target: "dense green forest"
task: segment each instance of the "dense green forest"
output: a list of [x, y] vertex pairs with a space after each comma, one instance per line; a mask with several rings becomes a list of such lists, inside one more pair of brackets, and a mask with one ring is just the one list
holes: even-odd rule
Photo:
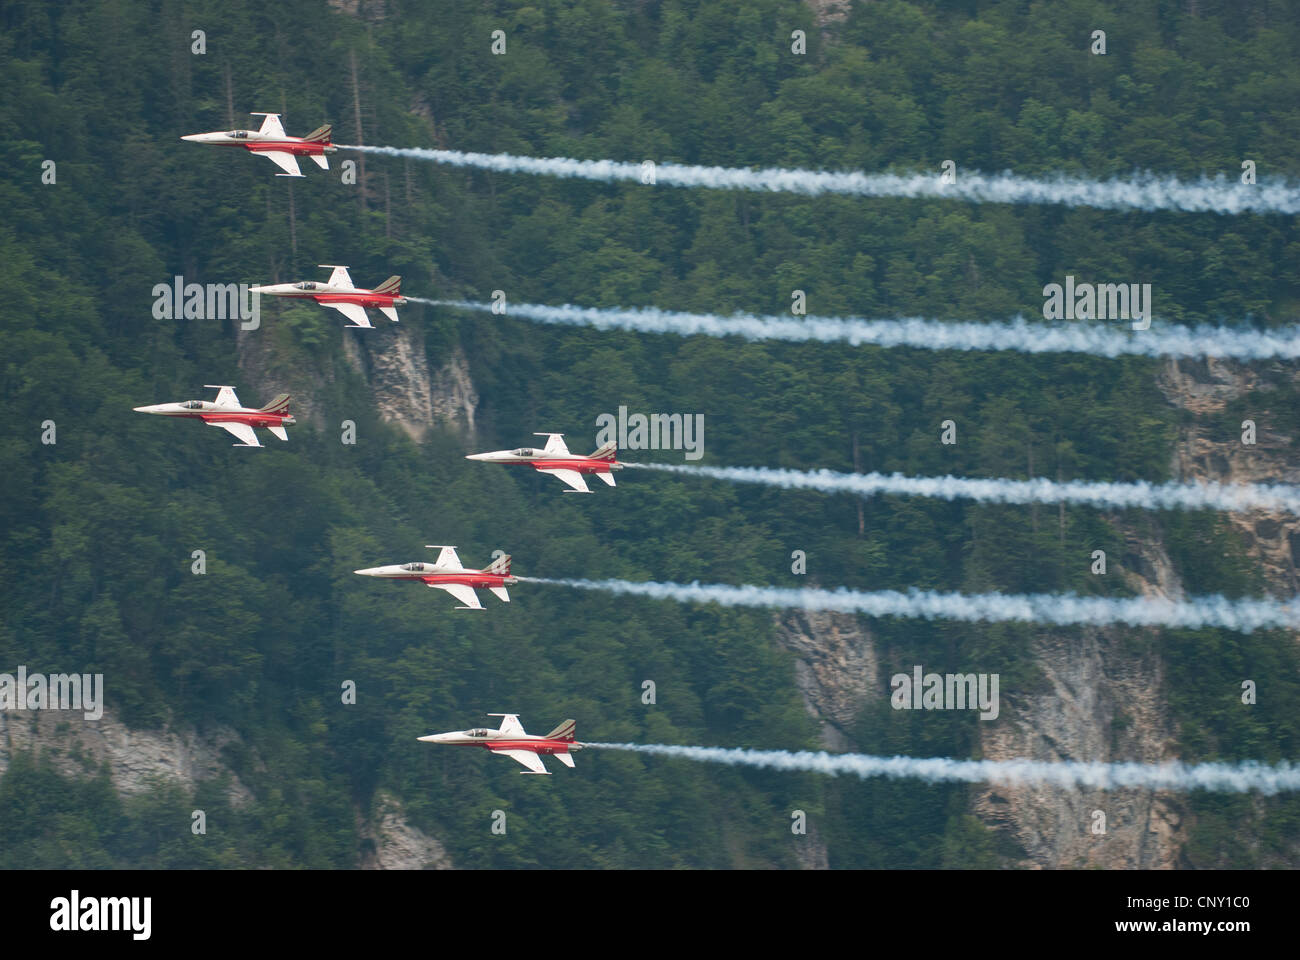
[[[487, 711], [518, 711], [532, 733], [574, 716], [579, 739], [806, 749], [819, 746], [770, 611], [694, 607], [521, 583], [483, 615], [457, 614], [441, 593], [356, 578], [354, 568], [426, 558], [425, 542], [452, 543], [471, 567], [506, 548], [521, 576], [1123, 595], [1124, 530], [1159, 538], [1191, 591], [1254, 595], [1267, 588], [1226, 521], [1212, 514], [1122, 514], [781, 491], [623, 471], [618, 488], [570, 498], [550, 478], [467, 462], [464, 453], [530, 443], [533, 430], [561, 430], [585, 446], [603, 411], [704, 413], [707, 464], [855, 469], [934, 475], [1167, 480], [1181, 416], [1157, 389], [1158, 361], [779, 344], [597, 332], [407, 305], [400, 323], [418, 329], [431, 363], [462, 350], [480, 398], [475, 439], [439, 425], [419, 444], [381, 417], [343, 342], [388, 331], [346, 331], [332, 310], [264, 306], [261, 329], [240, 334], [234, 321], [153, 319], [155, 283], [269, 283], [319, 276], [316, 263], [348, 263], [357, 282], [400, 274], [408, 295], [601, 305], [782, 314], [802, 288], [812, 314], [990, 319], [1040, 312], [1043, 286], [1068, 274], [1151, 282], [1161, 319], [1267, 326], [1293, 322], [1300, 302], [1300, 235], [1291, 219], [679, 190], [486, 173], [342, 151], [301, 180], [278, 179], [264, 159], [180, 142], [182, 134], [246, 126], [248, 110], [281, 111], [293, 135], [332, 121], [335, 141], [571, 157], [872, 170], [958, 169], [1124, 176], [1136, 170], [1235, 176], [1250, 158], [1263, 176], [1300, 174], [1300, 23], [1287, 3], [854, 2], [843, 19], [817, 24], [812, 5], [785, 0], [539, 0], [231, 3], [0, 1], [0, 289], [0, 476], [0, 668], [104, 673], [109, 711], [133, 727], [235, 728], [226, 759], [255, 800], [232, 810], [218, 782], [120, 799], [101, 769], [70, 781], [43, 759], [18, 754], [0, 781], [0, 857], [9, 866], [355, 867], [357, 818], [384, 788], [464, 867], [792, 867], [800, 862], [789, 812], [805, 809], [835, 868], [999, 866], [1019, 853], [970, 814], [972, 788], [823, 778], [589, 751], [552, 778], [523, 777], [505, 760], [416, 743], [417, 735], [475, 725]], [[1185, 760], [1300, 757], [1300, 683], [1294, 638], [1279, 632], [1112, 631], [1112, 640], [1160, 653]], [[1039, 627], [867, 619], [886, 675], [922, 662], [998, 671], [1011, 700], [1041, 683], [1028, 647]], [[226, 434], [131, 413], [132, 406], [204, 396], [203, 383], [234, 383], [251, 406], [240, 350], [320, 413], [262, 451], [231, 450]], [[1193, 796], [1185, 866], [1294, 864], [1296, 800]], [[980, 723], [971, 715], [906, 717], [870, 707], [851, 731], [865, 753], [976, 756]], [[1241, 676], [1268, 686], [1254, 710], [1237, 709]], [[1093, 549], [1118, 558], [1106, 578], [1088, 572]], [[957, 420], [959, 443], [939, 444], [940, 421]], [[190, 835], [194, 807], [208, 811], [208, 835]], [[510, 813], [507, 836], [488, 831], [496, 808]], [[1106, 56], [1087, 52], [1096, 28], [1108, 31]], [[791, 551], [807, 551], [808, 576], [791, 573]], [[359, 183], [342, 183], [339, 164], [356, 158]], [[208, 574], [190, 575], [194, 549], [207, 551]], [[807, 55], [790, 54], [791, 31], [807, 32]], [[342, 420], [356, 422], [358, 443], [339, 443]], [[507, 55], [489, 53], [496, 29], [508, 35]], [[656, 681], [657, 704], [641, 703], [642, 680]], [[339, 702], [344, 680], [356, 681], [356, 705]], [[45, 420], [57, 423], [57, 444], [39, 442]]]

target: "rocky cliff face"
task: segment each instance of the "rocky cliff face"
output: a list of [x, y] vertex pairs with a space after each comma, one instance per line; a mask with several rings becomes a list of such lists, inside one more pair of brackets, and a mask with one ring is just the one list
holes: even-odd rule
[[[1081, 638], [1044, 635], [1034, 639], [1033, 656], [1047, 683], [1043, 692], [1005, 696], [1001, 721], [981, 725], [981, 752], [986, 759], [1003, 760], [1026, 757], [1043, 760], [1166, 762], [1176, 757], [1172, 726], [1165, 710], [1162, 663], [1157, 653], [1128, 653], [1119, 633], [1090, 631]], [[1185, 816], [1179, 795], [1141, 790], [1101, 791], [996, 784], [981, 788], [975, 795], [974, 812], [989, 826], [1007, 836], [1024, 857], [1009, 866], [1036, 868], [1158, 869], [1175, 867], [1183, 838], [1180, 829]]]
[[792, 611], [776, 617], [776, 637], [795, 657], [795, 680], [808, 712], [821, 723], [822, 742], [829, 751], [855, 751], [860, 747], [846, 734], [870, 695], [881, 688], [875, 648], [870, 634], [857, 616], [813, 611]]
[[[1033, 641], [1033, 657], [1045, 684], [1031, 694], [1003, 689], [1000, 719], [979, 725], [981, 753], [988, 759], [1030, 758], [1052, 760], [1159, 762], [1178, 758], [1177, 731], [1168, 713], [1164, 663], [1158, 650], [1136, 650], [1123, 629], [1096, 629], [1067, 639], [1046, 629]], [[974, 813], [1023, 853], [1006, 865], [1031, 868], [1159, 869], [1177, 867], [1190, 822], [1182, 796], [1166, 792], [1069, 790], [990, 785], [974, 792]], [[1225, 482], [1300, 482], [1300, 463], [1287, 436], [1277, 429], [1267, 400], [1270, 389], [1296, 383], [1300, 374], [1285, 364], [1243, 365], [1212, 360], [1167, 362], [1157, 382], [1168, 401], [1182, 413], [1180, 433], [1173, 452], [1173, 478]], [[777, 637], [795, 656], [795, 678], [810, 714], [822, 724], [824, 744], [834, 750], [859, 749], [845, 734], [856, 714], [874, 698], [888, 698], [872, 637], [857, 617], [829, 614], [788, 613], [777, 616]], [[1228, 516], [1276, 596], [1300, 593], [1300, 517], [1258, 511]], [[1126, 546], [1119, 567], [1128, 587], [1141, 595], [1179, 598], [1185, 591], [1160, 538], [1158, 521], [1140, 530], [1120, 528]], [[1261, 404], [1246, 415], [1257, 422], [1256, 445], [1241, 444], [1239, 432], [1224, 431], [1222, 419], [1228, 405], [1248, 395]]]
[[[99, 721], [86, 721], [80, 713], [61, 711], [0, 712], [0, 777], [5, 773], [15, 754], [27, 752], [50, 760], [61, 775], [71, 778], [93, 777], [106, 764], [114, 789], [124, 797], [136, 796], [171, 782], [192, 796], [200, 782], [224, 779], [227, 798], [233, 808], [242, 810], [255, 800], [253, 792], [233, 773], [223, 756], [224, 747], [240, 738], [232, 728], [220, 727], [200, 733], [190, 728], [147, 730], [129, 729], [107, 710]], [[378, 791], [368, 814], [357, 810], [358, 864], [362, 869], [451, 869], [452, 861], [440, 843], [409, 823], [401, 801], [384, 791]]]
[[469, 374], [467, 358], [458, 347], [434, 366], [427, 357], [422, 340], [412, 327], [391, 327], [366, 332], [366, 338], [348, 338], [345, 342], [345, 354], [353, 368], [365, 378], [378, 409], [385, 420], [398, 424], [416, 441], [422, 440], [431, 426], [439, 424], [473, 436], [479, 399]]
[[191, 791], [198, 782], [228, 776], [227, 799], [239, 810], [252, 800], [253, 794], [229, 769], [222, 756], [223, 748], [239, 738], [234, 730], [222, 726], [201, 736], [192, 730], [133, 730], [118, 721], [108, 709], [98, 721], [86, 721], [80, 713], [61, 711], [0, 712], [0, 776], [6, 771], [14, 754], [28, 751], [51, 760], [61, 776], [79, 778], [94, 776], [105, 763], [115, 789], [121, 796], [136, 796], [170, 779]]
[[[470, 376], [468, 360], [459, 346], [438, 359], [427, 356], [420, 329], [414, 324], [392, 324], [385, 320], [370, 331], [342, 330], [341, 351], [348, 365], [365, 380], [373, 403], [383, 419], [400, 426], [413, 440], [421, 441], [431, 427], [441, 426], [474, 438], [479, 397]], [[240, 398], [250, 405], [259, 405], [281, 391], [292, 393], [291, 409], [297, 420], [319, 430], [336, 430], [338, 423], [327, 420], [322, 398], [335, 381], [336, 371], [328, 357], [313, 356], [270, 328], [281, 320], [270, 313], [263, 317], [263, 330], [236, 332], [240, 372], [251, 392]]]
[[[1173, 470], [1176, 477], [1235, 483], [1300, 483], [1300, 459], [1291, 439], [1276, 426], [1277, 402], [1269, 396], [1280, 387], [1300, 385], [1300, 369], [1281, 363], [1244, 364], [1210, 359], [1205, 361], [1170, 360], [1162, 370], [1157, 384], [1174, 405], [1192, 415], [1184, 425], [1174, 453]], [[1280, 596], [1300, 592], [1297, 565], [1300, 561], [1300, 518], [1284, 513], [1253, 511], [1227, 517], [1241, 534], [1251, 556], [1257, 560], [1269, 586]], [[1228, 405], [1248, 395], [1253, 399], [1243, 418], [1256, 422], [1256, 444], [1242, 443], [1239, 422], [1227, 424], [1231, 431], [1223, 429], [1222, 421]], [[1220, 429], [1212, 429], [1211, 424], [1218, 422]]]
[[439, 841], [408, 823], [404, 808], [399, 799], [383, 790], [376, 792], [369, 817], [357, 813], [358, 835], [361, 839], [360, 865], [362, 869], [383, 870], [452, 869], [453, 865], [450, 857]]

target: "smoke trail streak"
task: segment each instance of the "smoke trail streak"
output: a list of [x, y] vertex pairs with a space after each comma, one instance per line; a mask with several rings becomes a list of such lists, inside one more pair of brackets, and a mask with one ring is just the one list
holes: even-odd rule
[[[1273, 358], [1300, 359], [1300, 328], [1290, 327], [1269, 331], [1203, 326], [1192, 328], [1174, 324], [1131, 333], [1089, 324], [1030, 323], [1019, 317], [1007, 322], [978, 323], [949, 322], [912, 318], [885, 320], [815, 317], [789, 318], [738, 313], [731, 316], [666, 311], [655, 308], [627, 309], [525, 304], [510, 304], [505, 314], [546, 324], [685, 336], [741, 337], [750, 341], [772, 340], [968, 351], [1010, 350], [1030, 354], [1069, 352], [1112, 358], [1127, 355], [1154, 357], [1214, 357], [1253, 360]], [[409, 296], [410, 301], [470, 311], [492, 312], [493, 304], [478, 301], [432, 300]]]
[[[1132, 179], [1100, 181], [1062, 176], [1049, 179], [1023, 178], [1010, 173], [992, 174], [963, 172], [947, 185], [938, 176], [925, 173], [905, 174], [821, 171], [775, 168], [752, 169], [657, 163], [654, 168], [655, 185], [817, 195], [836, 194], [864, 197], [944, 198], [980, 203], [1045, 204], [1117, 210], [1204, 212], [1223, 214], [1259, 213], [1300, 214], [1300, 187], [1278, 178], [1247, 186], [1220, 176], [1183, 182], [1176, 178], [1145, 173]], [[643, 165], [635, 162], [534, 157], [418, 148], [336, 145], [341, 149], [510, 173], [532, 174], [606, 182], [642, 182]]]
[[980, 783], [989, 782], [1103, 789], [1138, 788], [1188, 791], [1195, 790], [1235, 793], [1257, 792], [1268, 796], [1300, 789], [1300, 767], [1285, 761], [1273, 766], [1253, 762], [1186, 764], [1174, 762], [1156, 764], [1018, 760], [964, 760], [818, 752], [617, 743], [585, 743], [586, 747], [633, 752], [781, 771], [855, 775], [861, 778], [920, 779], [928, 783]]
[[689, 475], [698, 475], [731, 482], [763, 484], [783, 489], [808, 489], [832, 493], [848, 493], [866, 497], [881, 494], [918, 496], [948, 500], [968, 499], [998, 504], [1071, 503], [1103, 508], [1180, 509], [1208, 509], [1238, 512], [1260, 509], [1300, 514], [1300, 487], [1281, 484], [1168, 483], [1058, 482], [1042, 478], [1025, 480], [942, 477], [910, 477], [896, 473], [845, 474], [828, 470], [803, 471], [750, 467], [719, 467], [624, 462], [625, 467]]
[[761, 608], [788, 608], [863, 614], [876, 617], [892, 616], [982, 622], [1023, 622], [1059, 625], [1098, 624], [1123, 624], [1136, 627], [1164, 627], [1194, 629], [1213, 627], [1245, 632], [1263, 629], [1300, 627], [1300, 597], [1287, 602], [1268, 599], [1229, 599], [1219, 595], [1176, 600], [1164, 598], [1118, 598], [1088, 597], [1075, 594], [965, 594], [915, 590], [862, 592], [846, 589], [786, 588], [765, 586], [659, 582], [635, 582], [617, 579], [597, 580], [518, 577], [523, 581], [647, 598]]

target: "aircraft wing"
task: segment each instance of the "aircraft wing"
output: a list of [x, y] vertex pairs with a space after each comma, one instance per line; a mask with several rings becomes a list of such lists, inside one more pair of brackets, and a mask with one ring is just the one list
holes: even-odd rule
[[566, 455], [570, 453], [560, 434], [549, 434], [544, 452], [548, 454], [553, 454]]
[[549, 774], [544, 765], [539, 755], [529, 750], [510, 749], [493, 750], [494, 753], [511, 757], [529, 769], [529, 772], [537, 774]]
[[347, 303], [324, 303], [323, 305], [337, 310], [352, 322], [351, 327], [372, 328], [364, 308], [357, 304]]
[[299, 177], [303, 176], [300, 171], [296, 159], [293, 154], [281, 151], [263, 151], [254, 151], [259, 155], [269, 158], [285, 171], [283, 175]]
[[501, 716], [502, 720], [499, 728], [499, 732], [510, 734], [526, 735], [524, 729], [518, 719], [519, 715], [513, 714], [488, 714], [491, 716]]
[[461, 570], [465, 569], [459, 559], [454, 546], [442, 546], [438, 557], [435, 563], [438, 567], [454, 570]]
[[538, 468], [538, 472], [552, 475], [561, 480], [575, 491], [582, 492], [590, 492], [581, 473], [575, 470], [559, 468]]
[[431, 583], [427, 586], [445, 590], [460, 602], [462, 606], [474, 609], [484, 609], [474, 589], [468, 585], [451, 583], [445, 584]]
[[226, 430], [247, 446], [261, 447], [253, 428], [246, 424], [235, 422], [209, 422], [208, 425], [222, 428]]
[[240, 408], [240, 403], [234, 389], [228, 386], [220, 386], [218, 394], [214, 400], [214, 404], [220, 407], [227, 408]]
[[333, 271], [328, 281], [329, 286], [351, 290], [356, 289], [350, 278], [349, 272], [347, 266], [334, 266]]
[[286, 135], [278, 114], [270, 113], [265, 113], [262, 125], [258, 133], [274, 137], [283, 137]]

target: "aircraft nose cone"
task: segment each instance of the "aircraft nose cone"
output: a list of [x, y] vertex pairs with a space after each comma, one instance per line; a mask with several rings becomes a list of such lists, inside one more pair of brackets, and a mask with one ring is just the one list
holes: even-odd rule
[[179, 138], [184, 141], [189, 141], [193, 142], [200, 141], [203, 136], [199, 134], [194, 135], [186, 135]]

